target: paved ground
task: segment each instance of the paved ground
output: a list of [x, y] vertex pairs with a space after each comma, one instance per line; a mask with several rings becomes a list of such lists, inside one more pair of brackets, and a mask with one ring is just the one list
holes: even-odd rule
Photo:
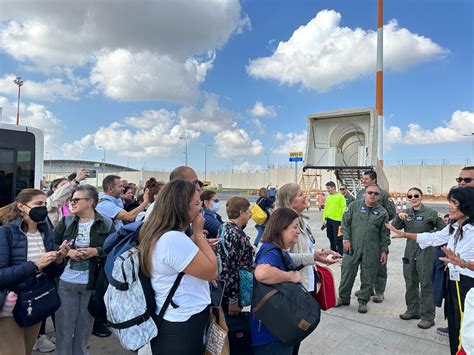
[[[300, 354], [339, 354], [343, 355], [370, 354], [418, 354], [423, 353], [432, 355], [449, 353], [448, 340], [446, 336], [438, 335], [434, 329], [438, 326], [446, 326], [441, 309], [436, 309], [436, 327], [426, 330], [421, 330], [416, 326], [417, 320], [403, 321], [397, 316], [405, 311], [404, 288], [401, 259], [406, 241], [398, 240], [393, 240], [391, 245], [388, 268], [389, 274], [385, 300], [382, 304], [369, 303], [367, 315], [357, 313], [357, 299], [352, 297], [351, 306], [329, 310], [323, 313], [320, 325], [301, 345]], [[109, 338], [102, 339], [92, 336], [90, 343], [90, 355], [109, 355], [134, 354], [124, 350], [113, 336]], [[318, 249], [329, 245], [325, 233], [320, 231], [322, 213], [313, 209], [307, 212], [316, 240]], [[253, 238], [257, 235], [252, 220], [244, 231]], [[340, 277], [340, 263], [331, 266], [338, 284]], [[441, 211], [445, 210], [445, 205], [432, 205]], [[359, 288], [358, 279], [354, 286], [353, 293]], [[225, 201], [222, 205], [222, 215], [225, 216]], [[223, 199], [228, 196], [219, 196]]]

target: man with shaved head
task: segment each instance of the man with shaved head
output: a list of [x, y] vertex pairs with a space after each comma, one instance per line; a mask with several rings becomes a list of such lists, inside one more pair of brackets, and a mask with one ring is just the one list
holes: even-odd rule
[[196, 185], [196, 189], [198, 190], [199, 194], [202, 194], [203, 190], [203, 186], [202, 182], [198, 179], [197, 173], [191, 168], [186, 166], [180, 166], [176, 168], [170, 173], [170, 175], [169, 180], [172, 181], [178, 179], [180, 179], [188, 181]]

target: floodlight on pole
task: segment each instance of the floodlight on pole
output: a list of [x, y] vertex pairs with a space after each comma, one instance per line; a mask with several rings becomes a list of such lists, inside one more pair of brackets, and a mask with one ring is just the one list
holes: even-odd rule
[[23, 86], [24, 82], [21, 78], [22, 77], [18, 77], [12, 82], [14, 83], [18, 86], [17, 105], [16, 126], [17, 125], [19, 125], [19, 118], [20, 100], [21, 86]]
[[188, 141], [186, 137], [184, 136], [180, 136], [179, 139], [181, 139], [185, 141], [185, 166], [188, 166]]

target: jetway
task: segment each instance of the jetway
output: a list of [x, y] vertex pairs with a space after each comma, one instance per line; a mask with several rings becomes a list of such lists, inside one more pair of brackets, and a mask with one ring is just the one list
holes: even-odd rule
[[377, 172], [379, 186], [388, 191], [388, 182], [383, 171], [383, 167], [378, 158], [377, 144], [378, 138], [378, 121], [374, 108], [365, 109], [350, 109], [338, 110], [308, 115], [307, 141], [303, 171], [305, 173], [316, 170], [315, 175], [320, 175], [320, 170], [333, 170], [339, 182], [348, 186], [349, 192], [355, 196], [357, 192], [361, 187], [361, 180], [363, 172], [371, 169]]

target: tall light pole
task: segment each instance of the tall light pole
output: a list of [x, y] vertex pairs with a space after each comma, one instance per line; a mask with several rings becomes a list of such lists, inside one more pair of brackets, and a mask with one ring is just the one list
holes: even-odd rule
[[103, 149], [103, 158], [102, 160], [103, 164], [103, 168], [102, 166], [103, 173], [105, 173], [106, 151], [105, 147], [102, 146], [98, 146], [99, 149]]
[[232, 175], [234, 171], [234, 161], [235, 160], [231, 159], [231, 171]]
[[45, 152], [45, 154], [48, 154], [50, 158], [49, 161], [49, 178], [51, 178], [52, 170], [52, 157], [50, 152]]
[[185, 166], [188, 166], [188, 141], [186, 137], [184, 136], [180, 136], [179, 139], [181, 139], [185, 141]]
[[474, 155], [474, 132], [471, 132], [471, 134], [463, 134], [463, 136], [469, 137], [470, 135], [471, 139], [471, 164], [473, 163]]
[[378, 143], [377, 141], [378, 159], [383, 167], [384, 162], [383, 147], [383, 0], [378, 0], [377, 33], [377, 46], [376, 69], [376, 98], [375, 102], [377, 118], [378, 122]]
[[207, 181], [207, 147], [211, 147], [213, 146], [209, 144], [205, 144], [205, 154], [204, 169], [205, 175], [204, 180]]
[[17, 125], [19, 125], [19, 117], [20, 99], [20, 94], [21, 90], [20, 89], [22, 85], [23, 87], [24, 81], [20, 78], [22, 77], [18, 77], [13, 81], [18, 87], [17, 105], [16, 126]]

